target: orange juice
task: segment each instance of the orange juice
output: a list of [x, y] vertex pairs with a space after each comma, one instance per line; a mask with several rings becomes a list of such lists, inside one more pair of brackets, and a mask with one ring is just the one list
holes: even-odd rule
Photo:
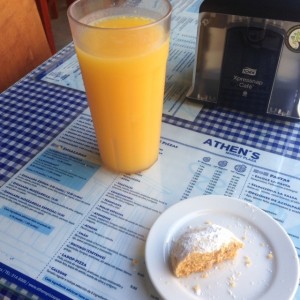
[[[141, 17], [127, 17], [123, 16], [95, 22], [91, 25], [99, 27], [92, 32], [87, 31], [81, 40], [76, 42], [76, 50], [81, 69], [102, 160], [107, 167], [113, 170], [126, 173], [133, 173], [146, 169], [156, 161], [158, 156], [165, 80], [166, 65], [169, 48], [169, 39], [163, 28], [158, 25], [148, 26], [153, 20]], [[144, 25], [144, 30], [137, 30], [139, 25]]]

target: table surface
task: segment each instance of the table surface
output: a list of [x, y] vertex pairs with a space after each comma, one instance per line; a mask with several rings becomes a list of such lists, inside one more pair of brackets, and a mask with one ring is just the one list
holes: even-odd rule
[[[0, 143], [1, 154], [0, 187], [42, 149], [82, 112], [87, 106], [85, 93], [51, 84], [35, 79], [49, 65], [54, 64], [64, 57], [66, 52], [73, 51], [73, 45], [69, 45], [27, 76], [0, 95], [1, 103], [0, 127], [1, 137]], [[163, 121], [170, 124], [231, 141], [281, 155], [289, 158], [300, 159], [300, 122], [282, 120], [238, 111], [234, 111], [224, 108], [203, 108], [196, 119], [192, 122], [165, 115]]]
[[[86, 96], [84, 92], [48, 83], [38, 79], [38, 75], [49, 67], [59, 63], [65, 58], [67, 53], [74, 51], [72, 43], [0, 95], [0, 187], [4, 185], [21, 169], [39, 153], [87, 108]], [[204, 107], [193, 122], [165, 114], [162, 121], [167, 124], [197, 132], [199, 136], [203, 134], [267, 152], [298, 161], [300, 157], [300, 122], [296, 122], [272, 118], [265, 116], [251, 114], [244, 112], [231, 110], [226, 108], [208, 108]], [[3, 287], [2, 294], [6, 289]]]

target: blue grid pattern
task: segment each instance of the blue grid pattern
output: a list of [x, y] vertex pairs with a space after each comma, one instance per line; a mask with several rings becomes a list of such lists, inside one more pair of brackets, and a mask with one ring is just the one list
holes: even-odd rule
[[0, 278], [0, 299], [9, 300], [43, 300], [42, 298], [26, 290], [21, 288], [15, 284], [10, 282], [4, 278]]
[[[48, 68], [56, 65], [70, 53], [74, 51], [73, 45], [71, 44], [19, 82], [0, 95], [1, 110], [0, 119], [0, 187], [52, 140], [87, 107], [86, 97], [84, 93], [47, 83], [40, 80], [36, 80], [36, 76]], [[205, 134], [235, 142], [295, 159], [300, 159], [300, 122], [293, 122], [277, 119], [221, 108], [212, 109], [204, 108], [194, 122], [186, 121], [175, 117], [164, 115], [164, 122]]]
[[69, 46], [34, 71], [22, 80], [17, 83], [0, 95], [0, 187], [50, 142], [87, 107], [86, 97], [84, 93], [49, 84], [35, 79], [36, 75], [49, 65], [53, 64], [63, 56], [65, 52], [70, 50], [72, 46]]
[[219, 107], [214, 109], [203, 108], [194, 122], [184, 121], [180, 119], [168, 116], [164, 116], [164, 121], [171, 124], [192, 130], [201, 133], [209, 135], [229, 141], [235, 142], [262, 150], [294, 159], [300, 159], [300, 122], [290, 121], [258, 115], [251, 114]]

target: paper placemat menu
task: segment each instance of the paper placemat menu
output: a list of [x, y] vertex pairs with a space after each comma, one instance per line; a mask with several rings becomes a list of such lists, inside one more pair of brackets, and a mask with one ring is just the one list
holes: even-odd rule
[[39, 292], [48, 287], [73, 299], [160, 299], [147, 277], [144, 259], [144, 246], [150, 228], [160, 214], [167, 208], [181, 200], [198, 195], [213, 194], [227, 195], [242, 198], [265, 210], [283, 226], [293, 239], [299, 254], [299, 224], [300, 162], [198, 133], [167, 124], [163, 124], [159, 158], [156, 164], [148, 170], [135, 175], [119, 175], [109, 172], [101, 164], [90, 115], [88, 108], [46, 148], [0, 189], [1, 204], [0, 211], [0, 241], [3, 246], [0, 252], [1, 267], [0, 274], [26, 287], [39, 286]]

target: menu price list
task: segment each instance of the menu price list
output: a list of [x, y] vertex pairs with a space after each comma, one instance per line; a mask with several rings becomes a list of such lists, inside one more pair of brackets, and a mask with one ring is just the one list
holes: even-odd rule
[[[205, 195], [212, 194], [226, 195], [227, 196], [241, 198], [258, 206], [267, 212], [278, 221], [282, 224], [290, 219], [295, 219], [300, 212], [299, 195], [299, 177], [286, 174], [281, 174], [277, 171], [273, 171], [269, 169], [263, 169], [243, 163], [221, 159], [217, 156], [211, 155], [210, 157], [206, 156], [190, 167], [195, 170], [180, 200], [201, 194]], [[299, 242], [299, 236], [295, 227], [290, 233], [294, 240]], [[298, 242], [296, 244], [299, 251]]]

